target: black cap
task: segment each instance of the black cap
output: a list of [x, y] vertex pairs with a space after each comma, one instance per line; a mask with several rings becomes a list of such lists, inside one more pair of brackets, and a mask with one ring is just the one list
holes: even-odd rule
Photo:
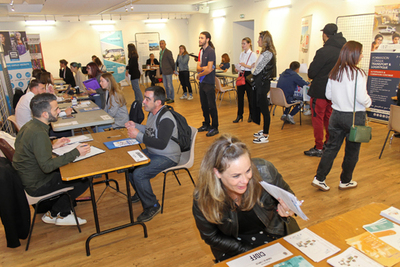
[[324, 31], [322, 32], [329, 36], [334, 35], [336, 34], [338, 29], [337, 25], [333, 23], [328, 23], [330, 24], [326, 24], [324, 28], [320, 31]]

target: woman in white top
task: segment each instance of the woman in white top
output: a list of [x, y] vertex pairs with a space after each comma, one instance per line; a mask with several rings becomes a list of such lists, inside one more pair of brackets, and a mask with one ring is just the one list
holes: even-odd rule
[[79, 88], [80, 93], [85, 93], [86, 95], [86, 88], [83, 83], [83, 81], [87, 80], [84, 75], [81, 71], [81, 63], [73, 62], [70, 64], [71, 70], [75, 75], [74, 76], [76, 83], [76, 84]]
[[[239, 65], [235, 65], [236, 70], [240, 75], [243, 71], [245, 77], [251, 74], [251, 70], [254, 66], [257, 59], [256, 53], [252, 53], [252, 43], [250, 37], [246, 37], [242, 39], [242, 51], [240, 55], [239, 61]], [[252, 122], [251, 115], [251, 102], [252, 96], [251, 98], [252, 89], [250, 84], [246, 81], [245, 85], [237, 86], [238, 108], [237, 114], [237, 118], [232, 122], [237, 124], [240, 120], [243, 121], [244, 105], [244, 99], [245, 91], [247, 94], [248, 101], [249, 107], [249, 112], [248, 122]]]
[[330, 73], [325, 95], [327, 99], [331, 100], [333, 111], [329, 121], [329, 138], [327, 142], [318, 167], [316, 176], [311, 184], [323, 191], [327, 191], [331, 188], [325, 182], [326, 177], [329, 173], [332, 167], [333, 162], [337, 155], [345, 138], [346, 141], [345, 154], [342, 165], [342, 172], [340, 176], [340, 180], [339, 189], [348, 189], [357, 187], [357, 182], [352, 180], [352, 175], [355, 167], [358, 160], [361, 143], [352, 142], [348, 140], [353, 120], [354, 97], [356, 85], [355, 121], [355, 125], [365, 125], [366, 115], [366, 110], [371, 104], [371, 99], [367, 92], [366, 84], [367, 76], [364, 71], [357, 66], [360, 61], [363, 57], [362, 52], [362, 44], [355, 41], [350, 41], [345, 44], [341, 50], [338, 61]]

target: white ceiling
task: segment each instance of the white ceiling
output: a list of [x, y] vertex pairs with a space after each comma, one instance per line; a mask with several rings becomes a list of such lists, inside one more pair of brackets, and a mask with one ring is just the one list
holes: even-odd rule
[[[43, 19], [45, 15], [48, 17], [54, 17], [59, 20], [67, 19], [73, 17], [98, 16], [102, 15], [106, 17], [111, 15], [116, 16], [132, 17], [140, 15], [164, 17], [170, 16], [179, 18], [183, 16], [189, 16], [192, 14], [201, 12], [203, 13], [207, 11], [207, 8], [202, 8], [208, 4], [216, 1], [198, 0], [126, 0], [56, 0], [0, 0], [0, 17], [7, 18], [14, 18], [21, 17], [32, 19], [32, 18]], [[11, 3], [13, 1], [14, 11], [13, 12], [10, 3]], [[131, 8], [131, 3], [134, 8], [132, 12]]]

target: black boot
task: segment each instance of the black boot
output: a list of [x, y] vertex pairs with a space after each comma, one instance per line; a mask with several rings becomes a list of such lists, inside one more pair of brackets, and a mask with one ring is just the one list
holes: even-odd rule
[[237, 116], [237, 118], [232, 122], [234, 123], [238, 123], [240, 120], [243, 121], [243, 116]]
[[249, 123], [253, 122], [252, 121], [251, 115], [250, 114], [247, 121]]

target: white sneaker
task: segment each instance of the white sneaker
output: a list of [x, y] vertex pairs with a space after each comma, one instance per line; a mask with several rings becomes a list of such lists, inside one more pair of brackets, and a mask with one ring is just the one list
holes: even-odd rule
[[[76, 225], [75, 217], [74, 216], [72, 212], [67, 216], [65, 217], [61, 217], [59, 214], [57, 217], [55, 224], [59, 226], [71, 226]], [[80, 226], [81, 225], [85, 224], [88, 222], [84, 219], [80, 219], [82, 218], [77, 217]]]
[[284, 114], [283, 114], [280, 119], [283, 121], [286, 120], [286, 116], [288, 115]]
[[314, 177], [314, 181], [313, 179], [311, 186], [312, 185], [323, 191], [329, 191], [330, 189], [330, 188], [325, 182], [325, 181], [322, 182], [316, 179], [318, 178]]
[[311, 114], [311, 110], [309, 109], [305, 110], [303, 113], [303, 115], [308, 116], [312, 115]]
[[259, 138], [259, 137], [263, 136], [263, 130], [261, 130], [258, 132], [253, 134], [253, 137]]
[[269, 136], [266, 136], [262, 135], [262, 136], [255, 139], [253, 139], [253, 143], [258, 143], [256, 144], [261, 143], [268, 143], [269, 141]]
[[187, 95], [185, 94], [183, 94], [180, 98], [181, 100], [186, 99], [187, 99]]
[[56, 222], [56, 218], [57, 220], [58, 214], [56, 217], [52, 217], [51, 214], [50, 210], [49, 212], [48, 210], [42, 217], [42, 221], [45, 223], [51, 224], [55, 224]]
[[344, 183], [344, 184], [340, 182], [339, 187], [340, 191], [341, 190], [351, 189], [357, 187], [357, 182], [353, 181], [348, 182], [350, 183]]
[[294, 117], [288, 114], [286, 118], [286, 121], [290, 123], [291, 124], [295, 124], [295, 122], [293, 118]]
[[190, 94], [187, 98], [187, 100], [193, 100], [193, 96], [191, 95]]

